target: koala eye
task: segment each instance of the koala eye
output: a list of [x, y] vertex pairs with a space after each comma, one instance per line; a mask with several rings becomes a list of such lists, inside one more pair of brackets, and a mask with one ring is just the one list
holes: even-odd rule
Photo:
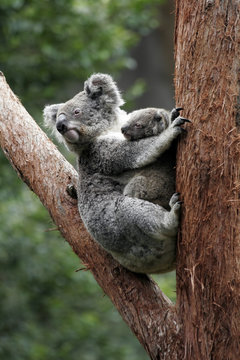
[[162, 116], [161, 116], [158, 114], [157, 113], [154, 117], [155, 120], [157, 121], [161, 121], [162, 120]]
[[139, 129], [143, 128], [143, 125], [139, 123], [137, 123], [133, 126], [135, 126], [135, 128]]
[[81, 111], [79, 110], [81, 109], [77, 108], [74, 110], [74, 115], [79, 115]]

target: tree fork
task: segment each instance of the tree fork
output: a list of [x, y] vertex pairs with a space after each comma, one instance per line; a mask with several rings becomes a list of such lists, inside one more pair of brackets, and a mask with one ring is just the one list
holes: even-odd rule
[[124, 319], [146, 350], [151, 359], [178, 359], [177, 346], [181, 343], [180, 336], [180, 327], [177, 317], [175, 307], [159, 288], [148, 276], [135, 274], [122, 267], [94, 241], [89, 236], [78, 214], [77, 201], [71, 198], [67, 192], [67, 186], [71, 183], [76, 184], [77, 174], [73, 168], [59, 152], [55, 146], [34, 121], [8, 86], [2, 73], [0, 73], [0, 143], [3, 150], [20, 177], [40, 199], [49, 212], [53, 220], [64, 237], [83, 262], [88, 267], [103, 290], [110, 298]]
[[239, 131], [240, 121], [240, 6], [239, 1], [208, 1], [176, 0], [175, 47], [175, 84], [177, 105], [185, 108], [185, 116], [192, 119], [193, 123], [185, 141], [180, 141], [177, 159], [177, 185], [184, 201], [184, 207], [178, 253], [177, 282], [177, 309], [183, 325], [183, 334], [185, 353], [185, 359], [216, 359], [239, 359], [240, 353], [240, 212], [240, 135]]

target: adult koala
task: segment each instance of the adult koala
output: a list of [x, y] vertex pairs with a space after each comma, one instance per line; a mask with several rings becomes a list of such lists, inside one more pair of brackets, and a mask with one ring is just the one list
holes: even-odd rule
[[182, 132], [181, 126], [186, 120], [178, 116], [160, 135], [148, 137], [137, 141], [128, 141], [119, 133], [110, 132], [115, 128], [120, 128], [127, 115], [119, 109], [123, 101], [116, 85], [108, 74], [94, 74], [84, 83], [84, 90], [70, 100], [63, 104], [47, 106], [44, 111], [45, 124], [54, 129], [60, 139], [64, 141], [69, 150], [74, 152], [78, 155], [77, 164], [79, 176], [78, 191], [78, 205], [81, 218], [92, 237], [121, 264], [132, 271], [142, 273], [159, 273], [169, 271], [175, 267], [176, 238], [179, 221], [180, 204], [177, 193], [172, 196], [169, 203], [170, 211], [147, 201], [123, 195], [117, 181], [112, 178], [121, 175], [124, 171], [143, 167], [153, 162], [170, 147], [173, 140]]

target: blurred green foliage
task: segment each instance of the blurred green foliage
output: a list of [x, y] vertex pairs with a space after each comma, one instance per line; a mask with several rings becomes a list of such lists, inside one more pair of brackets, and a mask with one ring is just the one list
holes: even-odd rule
[[[74, 272], [81, 266], [79, 260], [57, 231], [46, 231], [54, 227], [47, 212], [33, 193], [20, 181], [1, 151], [0, 153], [0, 359], [13, 360], [60, 360], [98, 360], [123, 359], [140, 360], [147, 359], [147, 355], [95, 281], [89, 272]], [[157, 16], [161, 0], [41, 0], [0, 0], [0, 66], [13, 90], [21, 99], [27, 109], [35, 118], [39, 118], [44, 104], [56, 101], [61, 102], [81, 89], [79, 85], [90, 74], [97, 71], [110, 72], [116, 76], [122, 69], [134, 67], [135, 63], [128, 51], [140, 38], [157, 26]], [[156, 277], [165, 293], [174, 300], [174, 274]], [[138, 80], [127, 94], [130, 103], [145, 89], [142, 81]]]
[[129, 49], [139, 41], [140, 36], [145, 35], [157, 26], [157, 5], [163, 2], [159, 0], [73, 0], [2, 0], [0, 4], [0, 32], [1, 44], [0, 59], [1, 69], [5, 74], [10, 85], [21, 98], [26, 107], [41, 107], [48, 100], [62, 97], [66, 100], [66, 88], [72, 88], [72, 83], [77, 84], [86, 79], [93, 71], [108, 72], [115, 74], [124, 68], [132, 68], [136, 63], [129, 53]]
[[113, 359], [120, 360], [129, 359], [134, 360], [147, 359], [145, 352], [126, 325], [122, 320], [116, 310], [97, 284], [90, 272], [81, 271], [75, 272], [81, 266], [80, 261], [57, 231], [46, 231], [55, 227], [52, 223], [47, 212], [36, 197], [18, 178], [1, 152], [0, 157], [1, 170], [0, 185], [0, 296], [0, 359], [17, 360], [80, 360], [100, 360]]

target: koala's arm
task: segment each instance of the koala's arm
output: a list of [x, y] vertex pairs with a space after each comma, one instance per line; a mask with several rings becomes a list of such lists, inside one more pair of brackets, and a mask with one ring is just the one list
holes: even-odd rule
[[118, 139], [113, 139], [106, 137], [104, 140], [104, 137], [100, 138], [98, 142], [95, 161], [101, 167], [100, 171], [106, 174], [117, 174], [127, 170], [139, 168], [143, 167], [153, 162], [167, 150], [171, 146], [172, 142], [176, 137], [184, 131], [181, 127], [184, 123], [185, 119], [179, 117], [172, 122], [170, 126], [159, 135], [146, 138], [135, 141], [130, 141]]

